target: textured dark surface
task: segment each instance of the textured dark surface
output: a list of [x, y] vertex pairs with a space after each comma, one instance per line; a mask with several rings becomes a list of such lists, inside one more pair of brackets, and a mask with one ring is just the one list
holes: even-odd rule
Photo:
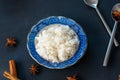
[[[12, 59], [16, 60], [17, 66], [18, 75], [21, 80], [66, 80], [66, 77], [72, 75], [76, 73], [80, 79], [81, 80], [117, 80], [117, 77], [120, 72], [120, 47], [115, 48], [113, 46], [112, 50], [109, 64], [107, 68], [103, 68], [102, 65], [105, 54], [109, 40], [109, 37], [101, 21], [95, 11], [95, 10], [89, 7], [84, 4], [83, 0], [0, 0], [0, 80], [7, 80], [3, 75], [4, 70], [10, 71], [9, 70], [9, 66], [8, 62], [11, 58]], [[37, 64], [29, 55], [26, 47], [27, 35], [33, 25], [35, 24], [41, 19], [51, 16], [59, 16], [59, 15], [68, 17], [73, 19], [81, 25], [85, 31], [87, 35], [88, 39], [88, 47], [87, 51], [85, 55], [78, 63], [73, 66], [66, 69], [60, 70], [52, 70], [39, 66], [40, 68], [40, 74], [35, 76], [32, 76], [29, 72], [29, 68], [32, 63]], [[100, 10], [111, 29], [113, 28], [114, 22], [111, 18], [111, 10], [114, 4], [115, 4], [120, 1], [118, 0], [100, 0], [98, 6]], [[5, 46], [6, 38], [9, 37], [14, 37], [18, 40], [18, 44], [17, 47], [13, 48], [9, 48]], [[116, 37], [119, 43], [120, 43], [120, 25], [118, 25], [117, 35]]]

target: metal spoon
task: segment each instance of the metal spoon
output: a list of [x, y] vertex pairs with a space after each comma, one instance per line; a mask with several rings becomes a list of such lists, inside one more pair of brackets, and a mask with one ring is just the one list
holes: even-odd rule
[[118, 21], [119, 23], [120, 21], [120, 3], [119, 3], [117, 4], [113, 7], [113, 8], [111, 12], [112, 16], [112, 17], [115, 22], [111, 36], [107, 50], [103, 64], [104, 67], [106, 67], [108, 63], [110, 57], [110, 53], [113, 43], [113, 39], [114, 39], [117, 28]]
[[[97, 6], [98, 4], [98, 0], [84, 0], [84, 1], [86, 4], [87, 5], [95, 9], [103, 23], [109, 35], [111, 36], [111, 31], [109, 27], [101, 14]], [[119, 45], [116, 39], [114, 39], [114, 42], [116, 47], [119, 46]]]

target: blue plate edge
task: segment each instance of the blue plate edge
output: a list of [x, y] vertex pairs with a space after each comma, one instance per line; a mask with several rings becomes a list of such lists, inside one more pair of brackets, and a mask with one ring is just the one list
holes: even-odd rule
[[[72, 19], [62, 16], [50, 16], [50, 17], [42, 19], [41, 20], [36, 23], [38, 24], [33, 25], [30, 31], [27, 36], [27, 48], [29, 52], [29, 54], [32, 58], [33, 59], [39, 64], [47, 68], [52, 69], [63, 69], [71, 66], [75, 64], [79, 61], [80, 61], [83, 56], [85, 55], [88, 45], [88, 41], [87, 36], [84, 31], [81, 25], [80, 25], [75, 21]], [[52, 67], [44, 65], [40, 63], [34, 58], [29, 49], [28, 43], [29, 41], [29, 37], [31, 33], [31, 32], [35, 26], [36, 26], [42, 21], [46, 19], [51, 18], [51, 17], [64, 18], [70, 19], [71, 20], [75, 22], [76, 24], [80, 26], [80, 29], [85, 33], [83, 34], [86, 38], [85, 37], [86, 43], [86, 45], [84, 51], [83, 50], [84, 54], [83, 52], [80, 58], [81, 59], [76, 60], [73, 64], [68, 65], [64, 67]]]

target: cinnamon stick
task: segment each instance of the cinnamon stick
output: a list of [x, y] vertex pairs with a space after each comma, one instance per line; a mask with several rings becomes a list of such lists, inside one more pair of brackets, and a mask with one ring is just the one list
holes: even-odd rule
[[16, 77], [10, 74], [6, 71], [5, 70], [3, 75], [7, 78], [11, 80], [21, 80]]
[[[12, 75], [16, 77], [17, 77], [16, 64], [14, 60], [9, 60], [10, 73]], [[13, 80], [12, 78], [11, 80]]]

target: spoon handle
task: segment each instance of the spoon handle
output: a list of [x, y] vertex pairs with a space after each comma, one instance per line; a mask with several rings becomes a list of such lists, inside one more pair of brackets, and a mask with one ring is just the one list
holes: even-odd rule
[[[109, 27], [101, 14], [98, 8], [96, 7], [95, 9], [103, 23], [109, 35], [111, 36], [111, 31]], [[116, 39], [114, 39], [114, 43], [116, 47], [120, 45], [119, 44]]]
[[115, 22], [111, 36], [107, 50], [104, 60], [103, 65], [105, 68], [107, 65], [110, 57], [110, 53], [113, 43], [113, 39], [114, 39], [117, 28], [117, 26], [118, 22], [116, 20]]

